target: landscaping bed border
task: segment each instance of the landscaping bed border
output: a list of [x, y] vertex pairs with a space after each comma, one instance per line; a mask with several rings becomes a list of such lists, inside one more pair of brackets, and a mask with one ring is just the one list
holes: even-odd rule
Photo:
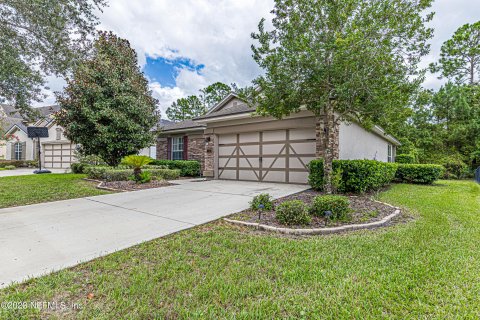
[[299, 229], [289, 228], [283, 227], [285, 228], [276, 227], [258, 223], [242, 221], [226, 218], [224, 218], [224, 221], [236, 225], [254, 227], [257, 229], [267, 231], [272, 231], [277, 233], [293, 235], [320, 235], [340, 233], [348, 231], [352, 231], [366, 229], [372, 229], [382, 227], [386, 225], [394, 218], [400, 215], [401, 211], [399, 207], [396, 207], [386, 203], [374, 200], [371, 201], [383, 204], [392, 208], [394, 212], [380, 220], [368, 223], [360, 224], [356, 224], [344, 225], [336, 227], [324, 228], [307, 228]]

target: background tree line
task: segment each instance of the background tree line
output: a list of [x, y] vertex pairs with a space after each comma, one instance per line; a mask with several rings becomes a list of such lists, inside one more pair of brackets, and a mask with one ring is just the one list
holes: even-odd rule
[[431, 72], [440, 72], [440, 78], [445, 78], [448, 82], [438, 90], [429, 90], [421, 89], [417, 95], [411, 107], [411, 114], [405, 122], [394, 132], [401, 140], [403, 144], [399, 149], [399, 153], [409, 155], [414, 161], [424, 163], [437, 163], [446, 166], [451, 178], [461, 178], [471, 176], [474, 169], [480, 165], [480, 22], [463, 25], [454, 33], [453, 37], [443, 44], [439, 61], [430, 66]]

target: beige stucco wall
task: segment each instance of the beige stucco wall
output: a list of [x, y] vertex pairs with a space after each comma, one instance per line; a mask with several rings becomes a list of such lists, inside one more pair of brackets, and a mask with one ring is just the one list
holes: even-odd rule
[[6, 159], [6, 154], [7, 150], [6, 141], [4, 141], [0, 140], [0, 159]]
[[[16, 129], [13, 133], [18, 139], [19, 142], [26, 142], [26, 150], [25, 159], [28, 160], [33, 160], [34, 158], [34, 145], [32, 139], [28, 138], [27, 134], [21, 130]], [[8, 142], [7, 141], [6, 150], [6, 159], [8, 160], [12, 160], [11, 157], [12, 152], [13, 144], [17, 142], [17, 140], [15, 139]]]
[[379, 161], [388, 162], [388, 148], [389, 142], [373, 132], [369, 132], [359, 125], [355, 123], [341, 123], [339, 133], [339, 158], [348, 160], [351, 159], [375, 159]]

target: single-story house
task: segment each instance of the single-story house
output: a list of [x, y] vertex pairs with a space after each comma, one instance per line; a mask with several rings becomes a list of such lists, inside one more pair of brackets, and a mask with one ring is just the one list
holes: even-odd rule
[[[204, 176], [219, 179], [293, 183], [307, 183], [308, 171], [307, 165], [311, 160], [323, 156], [322, 138], [324, 134], [317, 119], [314, 114], [306, 110], [291, 115], [280, 120], [274, 118], [254, 115], [255, 110], [242, 101], [236, 94], [231, 93], [204, 115], [195, 119], [165, 125], [159, 133], [157, 144], [157, 159], [185, 159], [201, 161]], [[396, 148], [400, 142], [377, 126], [368, 131], [354, 122], [340, 124], [334, 134], [336, 145], [334, 156], [339, 159], [374, 159], [385, 162], [393, 162], [395, 158]]]
[[[3, 144], [5, 145], [5, 158], [8, 160], [36, 160], [38, 157], [37, 141], [27, 137], [27, 126], [47, 127], [49, 132], [49, 138], [40, 138], [41, 148], [42, 166], [46, 168], [70, 168], [71, 163], [77, 162], [75, 150], [77, 146], [64, 136], [64, 129], [55, 122], [54, 113], [60, 110], [60, 106], [50, 106], [35, 108], [39, 111], [40, 115], [35, 121], [29, 123], [20, 118], [13, 121], [4, 135], [14, 136]], [[152, 157], [156, 157], [156, 145], [142, 149], [139, 154], [147, 155]], [[161, 124], [169, 123], [169, 121], [162, 120]]]

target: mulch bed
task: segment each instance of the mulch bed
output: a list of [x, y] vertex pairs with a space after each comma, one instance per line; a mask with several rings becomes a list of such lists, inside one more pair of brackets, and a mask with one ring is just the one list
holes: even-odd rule
[[106, 182], [102, 182], [99, 187], [124, 191], [131, 191], [148, 189], [155, 188], [164, 187], [172, 185], [172, 184], [165, 180], [153, 180], [147, 183], [141, 184], [134, 181], [122, 181]]
[[[326, 226], [324, 217], [316, 217], [312, 216], [312, 222], [308, 225], [291, 225], [287, 227], [292, 229], [303, 228], [319, 228], [332, 227], [350, 224], [368, 223], [381, 220], [385, 217], [393, 213], [395, 209], [386, 205], [372, 200], [369, 195], [362, 195], [358, 196], [348, 195], [350, 202], [350, 208], [352, 209], [351, 220], [347, 221], [328, 221]], [[227, 217], [231, 219], [262, 224], [281, 228], [286, 226], [277, 221], [274, 210], [261, 212], [261, 220], [258, 219], [258, 211], [248, 209]], [[323, 193], [311, 190], [307, 190], [302, 192], [281, 198], [274, 201], [275, 206], [287, 200], [301, 200], [309, 206], [315, 196], [322, 195]]]

